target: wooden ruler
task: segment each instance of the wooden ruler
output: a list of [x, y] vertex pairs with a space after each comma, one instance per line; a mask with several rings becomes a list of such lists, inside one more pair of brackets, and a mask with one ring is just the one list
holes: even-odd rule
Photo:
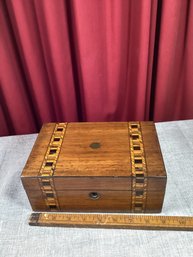
[[32, 213], [29, 220], [29, 225], [36, 226], [47, 226], [70, 227], [75, 227], [98, 228], [116, 228], [133, 229], [156, 230], [172, 230], [193, 231], [193, 217], [183, 216], [166, 216], [138, 215], [116, 214], [98, 214], [68, 213]]

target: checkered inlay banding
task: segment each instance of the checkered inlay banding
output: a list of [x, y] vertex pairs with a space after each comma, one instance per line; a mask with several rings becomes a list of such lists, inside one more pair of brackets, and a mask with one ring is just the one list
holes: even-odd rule
[[56, 193], [54, 187], [54, 185], [52, 177], [54, 173], [62, 144], [65, 134], [67, 126], [67, 123], [57, 123], [55, 126], [49, 145], [47, 150], [42, 164], [39, 173], [39, 183], [45, 202], [48, 209], [52, 211], [56, 211], [59, 210], [59, 206]]
[[145, 212], [146, 203], [147, 191], [147, 170], [145, 158], [144, 148], [142, 134], [141, 130], [141, 126], [139, 122], [130, 122], [128, 123], [129, 129], [130, 150], [131, 154], [131, 161], [132, 183], [132, 197], [131, 208], [132, 212]]

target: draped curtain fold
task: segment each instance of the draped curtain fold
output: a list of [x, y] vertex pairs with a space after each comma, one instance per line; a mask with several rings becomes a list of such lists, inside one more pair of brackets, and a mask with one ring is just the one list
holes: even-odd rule
[[38, 132], [43, 122], [72, 121], [105, 121], [150, 120], [160, 121], [193, 118], [193, 75], [192, 71], [193, 63], [193, 2], [186, 0], [182, 1], [170, 0], [157, 1], [113, 0], [73, 0], [69, 1], [61, 0], [5, 0], [0, 2], [0, 135], [19, 134]]

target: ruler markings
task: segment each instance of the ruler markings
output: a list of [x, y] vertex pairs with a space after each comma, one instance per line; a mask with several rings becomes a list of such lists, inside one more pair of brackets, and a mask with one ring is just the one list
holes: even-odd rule
[[61, 214], [55, 213], [32, 213], [29, 220], [29, 224], [33, 226], [54, 226], [69, 227], [106, 228], [116, 228], [139, 229], [166, 230], [182, 230], [186, 231], [190, 230], [193, 231], [193, 217], [183, 216], [163, 216], [141, 215], [131, 215], [109, 214], [98, 214], [66, 213]]

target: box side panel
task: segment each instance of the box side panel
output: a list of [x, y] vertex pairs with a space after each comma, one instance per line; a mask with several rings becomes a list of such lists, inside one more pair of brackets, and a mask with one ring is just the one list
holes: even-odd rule
[[167, 182], [166, 177], [154, 177], [156, 178], [150, 177], [152, 178], [148, 178], [147, 186], [147, 190], [150, 191], [160, 191], [165, 192], [166, 182]]
[[157, 190], [151, 191], [150, 192], [149, 187], [147, 192], [146, 203], [145, 212], [150, 213], [157, 213], [161, 212], [164, 200], [166, 186], [167, 182], [166, 178], [161, 179], [159, 178], [157, 179], [152, 179], [152, 184], [154, 183], [155, 187], [156, 185]]
[[[24, 188], [27, 195], [32, 208], [35, 211], [44, 211], [48, 209], [46, 206], [45, 200], [42, 193], [39, 183], [38, 178], [33, 178], [33, 179], [25, 177], [22, 177], [22, 183]], [[33, 189], [33, 190], [30, 189], [34, 188]]]
[[40, 188], [39, 182], [38, 181], [38, 177], [31, 177], [33, 178], [27, 177], [21, 177], [22, 183], [24, 188], [26, 192], [31, 191], [41, 191]]
[[162, 209], [164, 197], [165, 192], [161, 191], [149, 191], [148, 193], [147, 191], [146, 207], [145, 212], [148, 213], [160, 213]]
[[48, 124], [44, 124], [38, 136], [30, 154], [22, 173], [22, 177], [28, 176], [29, 177], [37, 176], [39, 172], [45, 156], [47, 149], [51, 139], [51, 137], [55, 127], [55, 123], [46, 123]]
[[45, 204], [45, 202], [40, 191], [29, 191], [27, 192], [26, 192], [31, 205], [33, 211], [49, 211], [49, 209]]
[[166, 177], [166, 173], [162, 155], [156, 131], [155, 126], [153, 122], [141, 122], [142, 133], [144, 146], [145, 156], [148, 174], [149, 177]]

